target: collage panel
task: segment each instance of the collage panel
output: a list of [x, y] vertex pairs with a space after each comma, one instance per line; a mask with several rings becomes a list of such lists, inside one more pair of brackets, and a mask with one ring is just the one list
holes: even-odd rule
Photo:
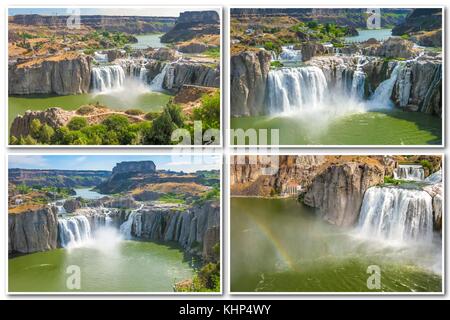
[[[443, 70], [442, 66], [444, 33], [442, 28], [444, 13], [442, 7], [426, 8], [332, 8], [320, 7], [316, 8], [272, 7], [261, 8], [237, 7], [229, 10], [230, 50], [230, 145], [330, 146], [443, 146]], [[268, 130], [268, 137], [255, 134], [263, 130]]]
[[221, 294], [221, 228], [222, 218], [221, 199], [222, 159], [219, 154], [129, 154], [109, 155], [87, 154], [18, 154], [8, 156], [8, 255], [7, 280], [9, 294], [164, 294]]
[[52, 146], [115, 146], [120, 145], [143, 146], [164, 146], [178, 144], [189, 145], [196, 144], [221, 145], [221, 7], [186, 7], [60, 7], [9, 7], [8, 13], [8, 145], [13, 146], [47, 145]]
[[230, 160], [230, 214], [229, 218], [230, 238], [230, 267], [230, 294], [365, 294], [369, 293], [376, 294], [440, 294], [444, 293], [444, 237], [444, 167], [443, 155], [316, 155], [291, 154], [287, 155], [233, 155]]

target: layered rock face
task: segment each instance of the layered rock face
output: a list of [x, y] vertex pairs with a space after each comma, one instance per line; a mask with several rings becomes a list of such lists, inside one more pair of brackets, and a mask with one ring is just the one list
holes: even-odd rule
[[393, 91], [393, 99], [398, 106], [404, 108], [406, 107], [411, 110], [435, 114], [442, 117], [442, 63], [440, 59], [434, 59], [431, 57], [424, 57], [406, 63], [405, 67], [401, 69]]
[[57, 236], [58, 228], [56, 211], [49, 207], [44, 207], [37, 209], [28, 211], [21, 213], [8, 215], [8, 253], [30, 253], [55, 249], [57, 248]]
[[256, 157], [249, 158], [248, 156], [241, 159], [237, 157], [233, 157], [230, 172], [230, 185], [232, 195], [258, 196], [268, 196], [274, 193], [282, 193], [289, 184], [307, 186], [320, 169], [325, 160], [325, 156], [277, 156], [277, 160], [268, 165], [264, 164], [269, 160], [256, 159]]
[[8, 89], [10, 95], [47, 94], [65, 95], [86, 93], [89, 91], [91, 75], [91, 57], [88, 56], [75, 54], [60, 58], [54, 57], [43, 60], [31, 61], [18, 64], [10, 64], [8, 70]]
[[441, 35], [442, 23], [442, 8], [416, 8], [406, 18], [404, 22], [394, 27], [391, 34], [400, 36], [405, 34], [412, 35], [411, 39], [420, 45], [425, 45], [442, 46], [442, 39]]
[[163, 88], [172, 92], [176, 93], [185, 85], [191, 85], [220, 88], [220, 71], [219, 66], [214, 68], [203, 64], [195, 63], [175, 63], [170, 65], [163, 82]]
[[[88, 26], [97, 29], [106, 30], [112, 32], [122, 32], [135, 34], [143, 33], [166, 32], [172, 28], [175, 22], [175, 18], [171, 17], [157, 17], [135, 16], [117, 16], [95, 15], [80, 15], [80, 23], [84, 26]], [[67, 23], [71, 18], [66, 15], [55, 16], [32, 14], [30, 15], [21, 15], [9, 16], [9, 22], [12, 23], [25, 25], [46, 26], [58, 26], [62, 28], [67, 28]]]
[[155, 172], [156, 170], [156, 166], [153, 161], [122, 161], [124, 162], [117, 163], [112, 172], [114, 177], [115, 174], [126, 173], [134, 173], [141, 172], [148, 173]]
[[31, 134], [31, 124], [34, 119], [38, 119], [42, 125], [46, 124], [53, 128], [58, 128], [67, 124], [73, 116], [72, 112], [63, 110], [63, 109], [54, 107], [43, 111], [26, 111], [24, 115], [20, 115], [16, 117], [11, 125], [10, 131], [10, 135], [18, 138], [22, 136], [26, 136]]
[[254, 115], [264, 114], [264, 103], [267, 78], [270, 68], [271, 54], [263, 50], [257, 51], [244, 51], [231, 56], [231, 66], [230, 70], [231, 84], [230, 92], [231, 102], [231, 113], [233, 116]]
[[378, 166], [365, 163], [350, 162], [339, 165], [334, 165], [330, 166], [323, 172], [315, 177], [304, 196], [304, 203], [309, 206], [319, 209], [319, 213], [323, 219], [332, 224], [340, 226], [351, 226], [357, 221], [365, 191], [370, 187], [384, 182], [384, 169]]
[[220, 17], [216, 11], [188, 11], [186, 12], [182, 12], [176, 22], [175, 26], [168, 32], [161, 37], [161, 41], [166, 43], [186, 41], [205, 35], [220, 35]]
[[397, 58], [410, 59], [418, 54], [418, 50], [414, 48], [414, 43], [410, 41], [400, 38], [394, 38], [392, 37], [380, 44], [376, 44], [367, 46], [363, 49], [363, 54], [371, 56], [377, 56], [389, 58]]
[[[133, 235], [141, 238], [156, 241], [174, 241], [179, 243], [187, 252], [201, 254], [204, 258], [209, 259], [214, 256], [213, 249], [214, 245], [220, 242], [220, 207], [218, 202], [206, 202], [204, 204], [185, 211], [177, 211], [161, 209], [140, 210], [140, 224], [135, 223], [132, 232]], [[141, 226], [138, 229], [137, 225]]]

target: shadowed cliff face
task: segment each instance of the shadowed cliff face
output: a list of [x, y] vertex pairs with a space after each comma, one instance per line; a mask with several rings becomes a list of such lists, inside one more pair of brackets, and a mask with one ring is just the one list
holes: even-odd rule
[[9, 65], [8, 72], [8, 89], [10, 95], [47, 94], [51, 94], [64, 95], [88, 93], [91, 79], [91, 57], [83, 55], [70, 54], [70, 55], [34, 61], [32, 63], [14, 64]]
[[181, 13], [174, 27], [161, 37], [161, 42], [169, 43], [176, 42], [187, 41], [205, 35], [220, 35], [220, 19], [218, 13], [215, 11], [189, 11]]
[[230, 70], [231, 84], [230, 92], [231, 102], [231, 114], [235, 116], [244, 115], [255, 115], [264, 114], [264, 102], [266, 91], [266, 83], [270, 67], [271, 55], [266, 51], [260, 50], [258, 51], [244, 51], [231, 56], [231, 66]]
[[370, 187], [383, 183], [384, 177], [384, 170], [378, 166], [361, 163], [347, 163], [342, 165], [335, 165], [328, 167], [325, 171], [314, 178], [304, 197], [304, 203], [312, 207], [318, 208], [323, 219], [333, 224], [341, 226], [351, 226], [357, 221], [365, 191]]
[[49, 207], [44, 207], [35, 210], [31, 210], [21, 213], [8, 215], [8, 253], [30, 253], [55, 249], [57, 248], [57, 238], [58, 228], [56, 212]]

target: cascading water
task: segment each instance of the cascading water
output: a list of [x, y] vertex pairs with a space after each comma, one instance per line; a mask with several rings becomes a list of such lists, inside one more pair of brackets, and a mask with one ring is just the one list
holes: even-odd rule
[[420, 181], [424, 180], [424, 170], [422, 166], [420, 165], [399, 165], [394, 171], [394, 178], [403, 180]]
[[399, 242], [414, 240], [419, 241], [424, 244], [431, 243], [433, 238], [433, 221], [432, 198], [427, 192], [420, 190], [399, 188], [395, 187], [371, 187], [365, 193], [358, 223], [360, 233], [367, 237], [376, 238], [383, 240]]
[[288, 45], [290, 46], [284, 46], [282, 47], [282, 51], [279, 56], [279, 59], [283, 61], [287, 61], [298, 62], [302, 61], [302, 55], [301, 50], [296, 50], [293, 45]]
[[269, 71], [267, 86], [267, 104], [269, 113], [273, 114], [283, 112], [301, 111], [306, 106], [314, 108], [319, 106], [324, 99], [327, 91], [327, 82], [324, 74], [321, 69], [315, 66], [306, 66], [308, 67], [283, 68]]
[[159, 74], [157, 74], [150, 84], [150, 87], [152, 91], [164, 91], [163, 84], [169, 69], [170, 65], [168, 62], [167, 64], [165, 64], [163, 68]]
[[62, 247], [81, 245], [85, 241], [91, 239], [91, 228], [88, 219], [82, 215], [72, 217], [64, 218], [58, 218], [58, 230], [59, 242]]
[[104, 54], [96, 52], [94, 54], [94, 60], [99, 63], [107, 63], [108, 61], [108, 55], [106, 54]]
[[375, 108], [392, 108], [393, 104], [391, 97], [393, 90], [395, 84], [400, 71], [403, 67], [403, 63], [397, 63], [392, 72], [390, 77], [382, 82], [376, 89], [373, 94], [370, 98], [370, 105]]
[[125, 238], [126, 239], [131, 239], [132, 237], [133, 225], [134, 227], [134, 232], [136, 236], [140, 236], [141, 235], [142, 225], [141, 215], [139, 211], [142, 209], [143, 205], [142, 205], [137, 209], [135, 209], [131, 211], [126, 221], [121, 224], [120, 228], [120, 232]]
[[109, 90], [120, 88], [124, 83], [126, 75], [122, 66], [118, 65], [110, 65], [106, 66], [100, 66], [92, 68], [91, 76], [92, 78], [91, 83], [91, 87], [93, 91], [98, 92], [103, 92]]

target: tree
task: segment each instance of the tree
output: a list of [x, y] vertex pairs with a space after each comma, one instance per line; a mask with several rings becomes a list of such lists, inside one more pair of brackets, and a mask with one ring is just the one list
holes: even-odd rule
[[218, 92], [213, 95], [206, 95], [202, 97], [202, 105], [193, 111], [193, 120], [197, 120], [202, 121], [202, 125], [204, 130], [211, 128], [220, 129], [220, 93]]
[[39, 119], [34, 119], [31, 121], [30, 128], [30, 134], [34, 139], [38, 139], [39, 137], [40, 130], [42, 125]]
[[128, 118], [122, 115], [112, 115], [102, 121], [102, 124], [106, 126], [109, 132], [110, 131], [114, 131], [119, 132], [124, 130], [128, 128], [129, 122]]
[[144, 137], [144, 144], [157, 145], [166, 145], [171, 144], [171, 137], [172, 133], [176, 128], [168, 112], [164, 112], [153, 121], [151, 129], [147, 133]]
[[165, 106], [164, 111], [165, 112], [167, 112], [172, 120], [173, 123], [178, 127], [183, 127], [184, 123], [183, 117], [182, 115], [180, 106], [176, 105], [171, 101]]
[[87, 122], [86, 118], [82, 117], [73, 117], [66, 126], [72, 131], [76, 131], [88, 126], [88, 122]]
[[53, 136], [55, 132], [53, 128], [50, 126], [46, 124], [42, 125], [39, 132], [39, 140], [41, 143], [50, 144]]

